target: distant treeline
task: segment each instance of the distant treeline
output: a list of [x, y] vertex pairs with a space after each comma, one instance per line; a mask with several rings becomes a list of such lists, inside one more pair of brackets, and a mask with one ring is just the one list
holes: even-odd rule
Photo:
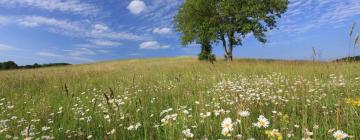
[[5, 62], [0, 62], [0, 70], [4, 70], [19, 69], [25, 69], [40, 68], [44, 67], [61, 66], [70, 65], [72, 64], [64, 63], [54, 63], [44, 64], [40, 64], [34, 63], [36, 64], [30, 65], [19, 66], [13, 61], [9, 61]]
[[353, 56], [351, 57], [347, 57], [335, 60], [337, 62], [359, 62], [360, 60], [360, 56]]

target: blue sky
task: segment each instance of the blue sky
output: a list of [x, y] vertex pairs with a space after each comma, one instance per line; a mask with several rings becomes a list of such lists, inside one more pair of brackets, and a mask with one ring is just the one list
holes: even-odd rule
[[[25, 64], [59, 62], [66, 62], [76, 64], [121, 59], [159, 57], [194, 56], [199, 53], [200, 48], [196, 44], [185, 47], [181, 46], [179, 40], [179, 34], [174, 31], [172, 20], [183, 0], [0, 0], [0, 61], [14, 60], [19, 64]], [[353, 22], [360, 22], [360, 0], [290, 0], [289, 10], [279, 21], [278, 29], [267, 33], [268, 43], [264, 45], [259, 43], [250, 35], [243, 41], [244, 45], [233, 50], [235, 57], [246, 58], [302, 59], [311, 59], [313, 46], [319, 53], [319, 60], [329, 60], [348, 55], [349, 37], [349, 30]], [[220, 57], [224, 56], [222, 46], [214, 45], [215, 54]], [[353, 49], [353, 55], [360, 54], [359, 50]]]

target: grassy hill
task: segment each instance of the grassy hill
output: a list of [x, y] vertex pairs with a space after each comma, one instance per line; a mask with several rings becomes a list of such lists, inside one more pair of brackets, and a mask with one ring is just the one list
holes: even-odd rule
[[253, 138], [258, 139], [299, 139], [308, 137], [315, 139], [335, 139], [333, 134], [342, 131], [348, 134], [354, 139], [360, 139], [360, 65], [345, 63], [321, 63], [285, 61], [237, 60], [231, 63], [218, 61], [213, 65], [206, 62], [200, 62], [195, 58], [164, 58], [160, 59], [126, 60], [60, 67], [23, 70], [0, 71], [0, 139], [24, 138], [85, 139], [185, 139], [241, 139]]

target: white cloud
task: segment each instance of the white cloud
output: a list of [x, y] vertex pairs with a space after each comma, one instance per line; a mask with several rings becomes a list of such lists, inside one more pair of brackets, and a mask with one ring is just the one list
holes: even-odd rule
[[[124, 32], [118, 32], [114, 31], [104, 24], [96, 24], [92, 26], [92, 28], [89, 33], [87, 33], [90, 37], [100, 39], [107, 39], [124, 40], [131, 40], [140, 41], [149, 40], [149, 37], [141, 36], [130, 33]], [[85, 30], [88, 31], [90, 30]]]
[[16, 48], [15, 47], [3, 44], [0, 44], [0, 51], [4, 51], [15, 50]]
[[94, 55], [98, 54], [96, 52], [86, 48], [78, 48], [80, 49], [72, 50], [66, 50], [70, 53], [67, 53], [71, 56], [78, 57], [85, 55]]
[[70, 13], [85, 15], [95, 15], [99, 10], [95, 5], [87, 3], [82, 2], [84, 1], [76, 0], [0, 0], [0, 6], [22, 7], [28, 7], [41, 9], [51, 11], [58, 11]]
[[98, 50], [97, 52], [105, 54], [108, 53], [112, 52], [108, 50]]
[[39, 56], [50, 57], [62, 57], [64, 56], [60, 55], [48, 52], [39, 52], [35, 54]]
[[147, 7], [146, 6], [145, 2], [141, 0], [132, 0], [128, 6], [127, 7], [128, 10], [133, 14], [137, 15], [144, 11]]
[[71, 22], [64, 20], [60, 20], [52, 18], [43, 17], [39, 16], [26, 16], [26, 17], [18, 19], [18, 24], [27, 27], [37, 27], [41, 26], [42, 27], [46, 26], [59, 28], [64, 31], [66, 30], [69, 31], [75, 32], [79, 32], [83, 31], [80, 24], [75, 22]]
[[97, 33], [101, 33], [105, 32], [109, 30], [109, 27], [103, 24], [96, 24], [92, 26], [94, 27], [93, 28], [92, 32]]
[[125, 40], [130, 40], [139, 41], [150, 40], [150, 37], [141, 36], [132, 34], [133, 33], [121, 32], [107, 31], [109, 32], [97, 33], [92, 32], [92, 34], [90, 36], [94, 38], [103, 39], [108, 39]]
[[122, 43], [113, 41], [103, 40], [93, 40], [91, 41], [94, 46], [107, 47], [113, 47], [122, 45]]
[[164, 35], [166, 34], [170, 34], [172, 32], [170, 28], [155, 28], [153, 31], [153, 33]]
[[77, 56], [72, 56], [57, 54], [49, 52], [37, 52], [36, 55], [43, 57], [45, 57], [57, 59], [63, 61], [72, 61], [76, 60], [74, 61], [87, 62], [94, 62], [94, 60], [88, 58]]
[[153, 49], [151, 50], [160, 49], [166, 49], [171, 47], [168, 45], [162, 45], [156, 41], [146, 41], [148, 42], [144, 42], [140, 44], [140, 49]]
[[7, 19], [8, 22], [5, 24], [13, 24], [25, 27], [34, 28], [38, 28], [45, 29], [51, 32], [64, 35], [75, 37], [80, 37], [94, 39], [109, 40], [124, 40], [141, 41], [150, 40], [150, 37], [142, 36], [131, 33], [119, 31], [114, 30], [102, 23], [98, 23], [94, 24], [86, 21], [72, 21], [60, 19], [51, 18], [40, 16], [25, 16], [23, 17], [3, 17], [0, 19]]

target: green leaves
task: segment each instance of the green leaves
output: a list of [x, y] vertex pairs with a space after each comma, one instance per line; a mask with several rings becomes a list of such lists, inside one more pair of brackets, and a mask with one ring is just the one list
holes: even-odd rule
[[175, 25], [177, 29], [182, 35], [181, 39], [183, 44], [185, 45], [196, 42], [202, 45], [216, 43], [221, 41], [227, 55], [232, 56], [232, 51], [235, 46], [242, 45], [242, 40], [248, 35], [252, 34], [259, 42], [263, 43], [267, 42], [265, 33], [270, 30], [275, 29], [277, 25], [277, 19], [281, 17], [282, 14], [286, 12], [289, 1], [287, 0], [186, 0], [175, 17]]
[[216, 40], [216, 30], [211, 28], [216, 27], [214, 23], [215, 22], [214, 17], [216, 17], [216, 15], [215, 0], [188, 0], [184, 2], [184, 3], [181, 7], [177, 15], [175, 16], [174, 21], [175, 26], [180, 33], [182, 33], [182, 44], [185, 45], [190, 44], [194, 42], [201, 43], [199, 44], [209, 43], [215, 40]]

